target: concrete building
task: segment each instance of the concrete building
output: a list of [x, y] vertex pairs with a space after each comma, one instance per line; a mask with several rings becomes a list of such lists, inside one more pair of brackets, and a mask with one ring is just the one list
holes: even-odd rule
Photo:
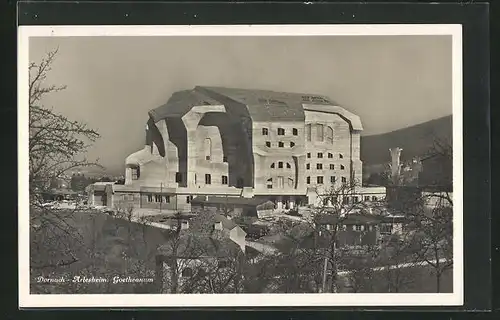
[[106, 202], [109, 206], [118, 201], [132, 203], [144, 208], [187, 211], [191, 209], [191, 200], [198, 195], [222, 196], [269, 199], [275, 203], [277, 209], [290, 209], [299, 205], [318, 204], [318, 196], [335, 186], [354, 181], [362, 182], [362, 163], [360, 159], [360, 134], [363, 129], [360, 118], [326, 97], [318, 95], [215, 87], [198, 87], [191, 90], [180, 91], [173, 94], [166, 104], [150, 111], [146, 126], [144, 147], [126, 158], [125, 183], [111, 185], [113, 200]]

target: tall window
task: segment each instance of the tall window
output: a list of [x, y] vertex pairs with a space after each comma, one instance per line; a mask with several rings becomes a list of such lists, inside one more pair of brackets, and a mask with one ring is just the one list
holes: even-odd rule
[[307, 124], [306, 127], [306, 137], [307, 141], [311, 141], [311, 137], [312, 131], [311, 124]]
[[278, 168], [283, 168], [283, 162], [278, 162]]
[[283, 142], [279, 142], [278, 145], [280, 148], [284, 147], [284, 143]]
[[342, 159], [343, 157], [343, 155], [341, 154], [339, 154], [339, 158]]
[[340, 169], [343, 170], [345, 169], [344, 165], [340, 165]]
[[323, 184], [323, 176], [318, 176], [317, 179], [317, 184]]
[[268, 135], [268, 129], [266, 128], [262, 128], [262, 135]]
[[310, 177], [308, 177], [310, 176], [306, 177], [306, 183], [309, 184], [310, 184]]
[[164, 198], [164, 202], [166, 203], [170, 203], [170, 196], [169, 195], [165, 195]]
[[294, 128], [292, 129], [293, 135], [297, 136], [298, 134], [298, 129], [296, 128]]
[[211, 174], [205, 174], [205, 184], [210, 185], [211, 183]]
[[336, 180], [335, 177], [336, 176], [331, 176], [330, 179], [331, 184], [334, 184]]
[[148, 194], [148, 202], [153, 202], [153, 195], [152, 194]]
[[329, 159], [333, 158], [333, 154], [332, 153], [328, 153], [328, 158], [331, 158]]
[[280, 176], [276, 178], [278, 179], [278, 188], [284, 188], [284, 177]]
[[271, 147], [271, 142], [267, 141], [266, 143], [266, 147]]
[[333, 144], [333, 128], [329, 126], [328, 125], [327, 130], [326, 139], [329, 143]]
[[176, 176], [175, 179], [176, 183], [181, 183], [182, 181], [182, 173], [180, 172], [176, 172]]
[[323, 170], [321, 169], [323, 168], [321, 163], [318, 163], [317, 165], [317, 169], [319, 170]]
[[161, 204], [162, 200], [163, 200], [161, 195], [155, 195], [155, 202], [160, 202]]
[[223, 185], [227, 185], [228, 183], [228, 176], [223, 175], [222, 178], [222, 183]]
[[317, 124], [316, 129], [317, 127], [317, 135], [316, 140], [319, 141], [324, 141], [324, 126], [321, 124]]
[[206, 160], [210, 160], [211, 158], [212, 147], [211, 140], [210, 138], [206, 138], [204, 141], [204, 148], [205, 158]]
[[138, 166], [136, 166], [131, 168], [132, 176], [132, 180], [137, 180], [140, 176], [140, 167]]
[[341, 179], [342, 183], [346, 183], [347, 181], [346, 177], [342, 177]]
[[307, 153], [307, 158], [311, 158], [311, 153]]
[[310, 164], [308, 164], [310, 163], [306, 164], [306, 169], [309, 170], [310, 168]]
[[288, 178], [288, 186], [291, 188], [293, 188], [294, 184], [293, 186], [293, 179], [292, 178]]
[[319, 158], [323, 158], [323, 153], [318, 153], [317, 156]]
[[334, 164], [330, 164], [330, 166], [329, 164], [330, 170], [334, 170], [335, 169], [335, 165]]
[[278, 128], [278, 135], [285, 135], [285, 129], [281, 128]]

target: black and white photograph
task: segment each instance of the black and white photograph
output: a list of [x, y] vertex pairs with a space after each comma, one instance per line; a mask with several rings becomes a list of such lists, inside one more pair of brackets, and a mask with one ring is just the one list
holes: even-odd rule
[[155, 306], [253, 306], [462, 305], [463, 301], [462, 157], [462, 31], [460, 25], [401, 25], [391, 25], [115, 26], [25, 26], [19, 28], [19, 254], [20, 303], [26, 307]]

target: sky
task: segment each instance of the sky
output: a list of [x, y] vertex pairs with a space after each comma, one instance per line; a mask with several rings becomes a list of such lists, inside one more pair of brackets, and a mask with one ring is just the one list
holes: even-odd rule
[[48, 52], [58, 48], [58, 55], [46, 80], [47, 84], [66, 85], [66, 90], [44, 96], [43, 105], [72, 119], [85, 122], [100, 133], [101, 137], [88, 152], [89, 159], [99, 158], [100, 163], [114, 171], [122, 167], [127, 156], [142, 147], [145, 140], [145, 126], [149, 110], [165, 103], [175, 91], [190, 89], [197, 85], [230, 87], [321, 94], [329, 97], [348, 110], [360, 116], [364, 127], [363, 135], [384, 133], [452, 114], [452, 36], [428, 36], [329, 36], [206, 37], [42, 37], [30, 39], [29, 48], [30, 61], [39, 62]]

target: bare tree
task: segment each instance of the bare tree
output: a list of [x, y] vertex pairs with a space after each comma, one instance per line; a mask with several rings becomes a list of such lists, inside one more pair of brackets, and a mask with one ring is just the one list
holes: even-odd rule
[[79, 261], [75, 252], [81, 250], [83, 245], [81, 237], [72, 218], [75, 209], [55, 211], [48, 207], [43, 206], [43, 196], [50, 190], [50, 182], [65, 175], [71, 169], [85, 166], [96, 165], [96, 163], [87, 161], [84, 156], [88, 146], [98, 138], [99, 134], [82, 123], [71, 120], [43, 106], [43, 97], [49, 94], [64, 90], [67, 86], [46, 85], [45, 81], [57, 54], [56, 50], [50, 52], [39, 63], [31, 62], [29, 66], [29, 173], [31, 248], [31, 269], [36, 275], [46, 268], [63, 267]]

